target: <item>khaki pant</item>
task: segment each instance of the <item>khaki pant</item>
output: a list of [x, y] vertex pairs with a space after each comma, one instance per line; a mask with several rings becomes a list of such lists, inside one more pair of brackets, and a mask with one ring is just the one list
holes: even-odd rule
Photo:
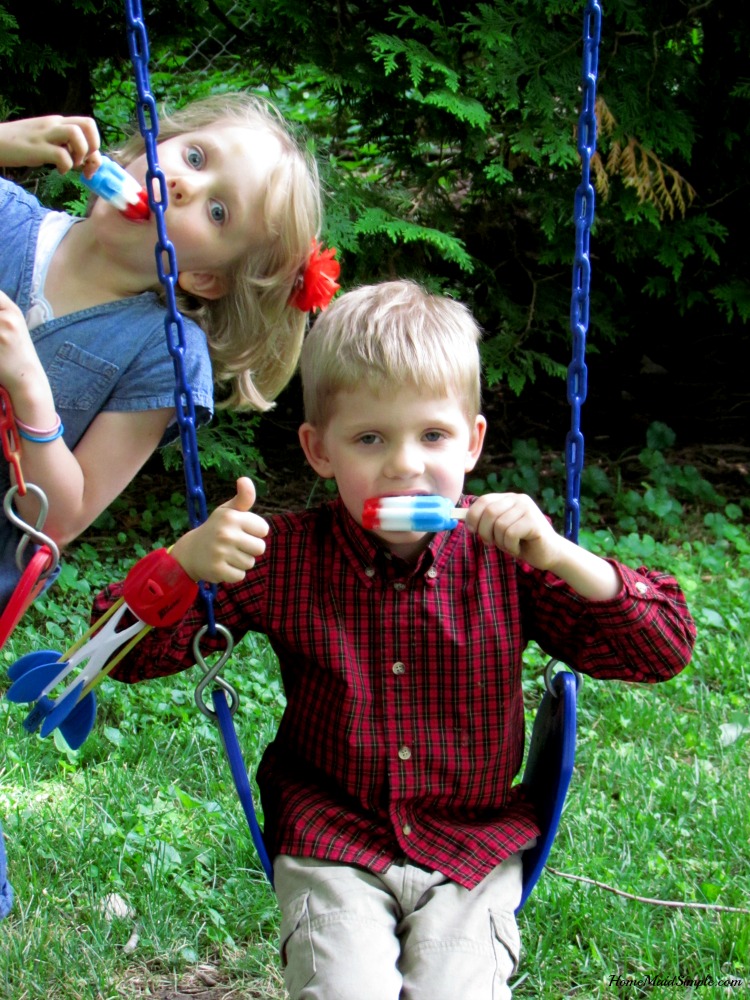
[[471, 892], [443, 876], [406, 863], [392, 865], [386, 873], [380, 875], [352, 866], [280, 855], [274, 863], [275, 886], [281, 910], [281, 955], [286, 986], [292, 1000], [505, 1000], [512, 995], [507, 983], [517, 967], [521, 944], [514, 913], [522, 892], [521, 854], [506, 859]]

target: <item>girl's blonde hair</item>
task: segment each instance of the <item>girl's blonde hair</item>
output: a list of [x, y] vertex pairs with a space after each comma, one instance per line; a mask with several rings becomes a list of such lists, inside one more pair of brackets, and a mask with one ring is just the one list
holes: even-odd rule
[[334, 411], [336, 394], [342, 391], [353, 391], [362, 385], [375, 392], [407, 386], [440, 397], [452, 391], [464, 407], [469, 421], [479, 413], [481, 402], [481, 365], [478, 346], [482, 333], [467, 307], [453, 299], [429, 293], [414, 281], [399, 280], [361, 287], [339, 296], [316, 321], [304, 341], [300, 362], [306, 420], [320, 429], [325, 428]]
[[[299, 142], [278, 110], [266, 99], [247, 93], [228, 93], [195, 102], [171, 114], [160, 114], [158, 142], [222, 123], [245, 126], [250, 130], [268, 132], [278, 140], [283, 153], [268, 178], [263, 209], [265, 227], [270, 236], [263, 246], [253, 249], [230, 271], [230, 291], [219, 299], [207, 301], [179, 293], [180, 310], [199, 324], [206, 332], [216, 384], [224, 389], [221, 407], [267, 409], [295, 371], [307, 321], [307, 314], [288, 304], [290, 295], [309, 258], [312, 241], [320, 229], [321, 203], [318, 172], [314, 158]], [[136, 133], [114, 155], [125, 166], [144, 153], [144, 139]]]

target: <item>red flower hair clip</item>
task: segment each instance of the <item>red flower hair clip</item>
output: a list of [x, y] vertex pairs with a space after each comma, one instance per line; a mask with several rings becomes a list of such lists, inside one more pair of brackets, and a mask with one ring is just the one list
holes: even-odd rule
[[298, 277], [288, 303], [304, 312], [325, 309], [340, 286], [336, 281], [340, 274], [340, 263], [335, 259], [336, 249], [323, 249], [321, 244], [313, 238], [311, 253], [304, 269]]

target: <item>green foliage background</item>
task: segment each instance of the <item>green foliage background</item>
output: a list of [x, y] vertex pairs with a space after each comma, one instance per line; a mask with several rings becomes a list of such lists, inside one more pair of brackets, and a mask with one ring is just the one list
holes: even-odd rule
[[[492, 0], [482, 3], [301, 2], [297, 0], [158, 0], [145, 13], [151, 41], [152, 82], [157, 97], [177, 104], [214, 90], [252, 87], [267, 92], [304, 131], [319, 155], [327, 192], [326, 239], [342, 251], [344, 286], [395, 276], [414, 276], [469, 303], [486, 332], [485, 353], [488, 384], [507, 383], [516, 394], [544, 375], [561, 375], [569, 359], [568, 322], [573, 242], [572, 200], [580, 172], [575, 142], [579, 106], [583, 3], [566, 0]], [[609, 116], [598, 140], [607, 197], [599, 197], [594, 237], [590, 345], [606, 380], [626, 361], [645, 353], [681, 372], [690, 366], [715, 366], [729, 399], [736, 393], [734, 357], [746, 349], [750, 286], [745, 234], [748, 225], [750, 13], [712, 0], [691, 8], [676, 0], [613, 0], [605, 4], [598, 90]], [[0, 99], [7, 114], [95, 111], [107, 143], [115, 140], [132, 115], [133, 97], [120, 2], [50, 1], [45, 19], [36, 18], [30, 5], [0, 4], [0, 63], [6, 82]], [[666, 213], [658, 195], [680, 195], [684, 182], [697, 192], [693, 201]], [[740, 388], [731, 435], [746, 440], [747, 397]], [[649, 159], [616, 162], [621, 149]], [[696, 398], [679, 397], [672, 407], [693, 408]], [[687, 433], [703, 432], [694, 420]]]

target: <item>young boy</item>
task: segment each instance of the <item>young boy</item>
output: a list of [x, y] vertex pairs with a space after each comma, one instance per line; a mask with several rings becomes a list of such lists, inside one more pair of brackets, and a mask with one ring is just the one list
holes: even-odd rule
[[[511, 494], [462, 497], [463, 478], [479, 459], [487, 425], [480, 409], [479, 330], [467, 310], [457, 302], [428, 294], [412, 282], [396, 281], [349, 291], [320, 316], [304, 343], [302, 365], [306, 419], [298, 434], [308, 462], [321, 476], [335, 479], [340, 498], [303, 513], [261, 518], [251, 512], [255, 492], [249, 479], [239, 479], [237, 496], [177, 542], [171, 553], [191, 578], [230, 584], [218, 591], [217, 618], [238, 638], [250, 629], [266, 633], [279, 658], [288, 703], [275, 740], [267, 749], [258, 774], [282, 920], [281, 951], [287, 989], [294, 1000], [483, 1000], [510, 997], [507, 982], [517, 967], [520, 945], [514, 912], [521, 895], [521, 854], [539, 833], [532, 806], [512, 783], [523, 761], [524, 723], [521, 677], [523, 649], [533, 639], [549, 654], [595, 677], [652, 682], [668, 679], [688, 664], [695, 631], [678, 584], [666, 575], [599, 559], [557, 534], [529, 496]], [[372, 496], [440, 494], [469, 509], [464, 525], [442, 533], [366, 531], [362, 526], [363, 502]], [[112, 674], [130, 683], [191, 666], [193, 637], [204, 622], [199, 605], [174, 629], [154, 630]], [[97, 602], [101, 612], [120, 590]]]

